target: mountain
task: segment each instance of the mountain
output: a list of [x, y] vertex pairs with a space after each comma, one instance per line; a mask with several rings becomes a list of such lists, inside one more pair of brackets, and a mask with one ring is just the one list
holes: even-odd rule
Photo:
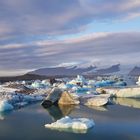
[[91, 66], [84, 68], [79, 68], [76, 66], [72, 67], [60, 67], [46, 68], [39, 69], [28, 73], [29, 74], [44, 75], [50, 76], [59, 75], [63, 75], [68, 76], [66, 75], [70, 76], [74, 75], [83, 74], [84, 73], [92, 70], [96, 68], [92, 66]]
[[88, 67], [78, 66], [68, 67], [66, 66], [60, 67], [46, 68], [38, 69], [34, 71], [32, 71], [26, 74], [40, 75], [43, 76], [73, 76], [80, 74], [78, 75], [129, 75], [136, 76], [140, 75], [140, 67], [128, 66], [123, 65], [119, 64], [113, 64], [115, 65], [107, 66], [86, 66]]
[[21, 80], [32, 80], [39, 79], [56, 78], [61, 78], [65, 76], [69, 76], [69, 77], [78, 75], [78, 74], [87, 76], [88, 77], [93, 77], [99, 75], [122, 75], [139, 76], [140, 74], [140, 67], [136, 66], [135, 67], [131, 66], [124, 66], [119, 64], [115, 64], [117, 65], [114, 65], [106, 67], [95, 67], [91, 66], [87, 67], [81, 67], [77, 66], [71, 67], [60, 67], [48, 68], [44, 68], [29, 72], [24, 75], [19, 76], [5, 77], [0, 77], [0, 82], [12, 81]]
[[94, 71], [88, 72], [89, 74], [100, 75], [106, 75], [107, 73], [107, 75], [112, 73], [116, 73], [120, 71], [120, 64], [115, 64], [117, 65], [112, 65], [112, 66], [105, 68], [103, 68], [99, 69], [101, 68], [96, 68]]
[[49, 78], [50, 77], [38, 75], [32, 74], [26, 74], [24, 75], [16, 76], [4, 77], [0, 77], [0, 83], [12, 81], [16, 81], [27, 80], [33, 80], [40, 79], [41, 80]]
[[109, 66], [106, 68], [100, 68], [91, 66], [87, 67], [76, 67], [78, 66], [70, 67], [58, 67], [48, 68], [44, 68], [29, 72], [28, 74], [42, 75], [49, 76], [55, 76], [53, 75], [59, 76], [57, 75], [62, 76], [62, 75], [67, 76], [71, 76], [80, 74], [81, 76], [81, 74], [88, 75], [106, 75], [119, 72], [120, 70], [120, 64], [116, 64], [118, 65], [113, 65], [109, 67]]
[[134, 76], [139, 76], [140, 74], [140, 67], [135, 66], [129, 73], [129, 75]]

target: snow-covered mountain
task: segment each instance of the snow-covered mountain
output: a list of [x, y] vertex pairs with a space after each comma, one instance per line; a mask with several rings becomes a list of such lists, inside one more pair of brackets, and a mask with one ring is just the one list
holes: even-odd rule
[[123, 74], [128, 75], [126, 74], [133, 75], [140, 75], [140, 69], [139, 67], [135, 67], [135, 68], [131, 66], [127, 67], [129, 66], [125, 66], [118, 64], [116, 64], [111, 66], [105, 67], [100, 67], [94, 66], [82, 67], [77, 66], [69, 67], [58, 67], [48, 68], [44, 68], [29, 72], [28, 74], [44, 75], [48, 76], [61, 75], [69, 75], [69, 76], [73, 75], [84, 74], [89, 75], [87, 74], [92, 75], [92, 74], [95, 75], [118, 75]]
[[96, 68], [92, 66], [91, 66], [83, 68], [82, 68], [75, 66], [73, 67], [60, 67], [46, 68], [39, 69], [28, 73], [29, 74], [44, 75], [50, 76], [59, 75], [74, 75], [83, 74], [84, 73], [92, 70]]
[[113, 65], [100, 66], [102, 65], [98, 66], [92, 66], [92, 65], [84, 67], [82, 66], [71, 66], [73, 67], [67, 66], [58, 67], [48, 68], [44, 68], [38, 69], [34, 71], [29, 72], [28, 74], [44, 75], [47, 76], [64, 75], [68, 76], [81, 74], [90, 75], [140, 75], [140, 67], [136, 67], [131, 65], [132, 66], [128, 66], [119, 64], [115, 64]]
[[117, 65], [114, 65], [106, 67], [100, 67], [102, 68], [98, 67], [100, 68], [97, 67], [91, 71], [87, 72], [87, 74], [101, 75], [111, 74], [112, 73], [116, 73], [120, 71], [120, 64], [115, 64]]

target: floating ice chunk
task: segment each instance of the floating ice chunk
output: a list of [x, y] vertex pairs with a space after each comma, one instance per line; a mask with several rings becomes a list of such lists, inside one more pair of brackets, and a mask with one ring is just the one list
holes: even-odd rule
[[89, 88], [86, 86], [81, 87], [79, 86], [75, 85], [70, 89], [74, 92], [81, 93], [89, 91]]
[[4, 100], [2, 101], [0, 101], [0, 112], [11, 110], [13, 110], [14, 107], [10, 104], [9, 105], [8, 101]]
[[35, 97], [34, 96], [26, 95], [24, 97], [24, 101], [29, 102], [35, 101]]
[[80, 75], [77, 75], [76, 81], [81, 83], [85, 83], [86, 81], [84, 77]]
[[93, 86], [95, 84], [95, 80], [89, 80], [87, 84]]
[[41, 84], [42, 83], [44, 85], [50, 86], [50, 84], [48, 80], [42, 80]]
[[99, 81], [95, 83], [95, 87], [101, 87], [112, 86], [114, 82], [115, 81], [105, 80], [107, 81], [101, 80], [103, 81]]
[[12, 100], [13, 100], [17, 102], [20, 100], [21, 96], [19, 95], [11, 95]]
[[78, 84], [83, 85], [87, 83], [86, 79], [82, 76], [81, 75], [77, 75], [77, 78], [74, 79], [69, 82], [69, 84], [73, 85], [77, 85]]
[[64, 90], [68, 88], [66, 84], [62, 83], [58, 86], [60, 89], [64, 89]]
[[108, 102], [108, 98], [98, 97], [95, 97], [88, 99], [86, 103], [85, 104], [85, 105], [90, 106], [97, 106], [97, 107], [106, 105]]
[[131, 86], [133, 87], [118, 88], [97, 88], [96, 91], [100, 93], [110, 94], [115, 97], [126, 98], [140, 98], [140, 87], [139, 86], [137, 87], [133, 86], [135, 87]]
[[27, 103], [29, 102], [18, 102], [20, 103], [16, 103], [15, 106], [19, 107], [23, 107], [29, 104]]
[[43, 96], [39, 95], [34, 95], [36, 96], [30, 95], [25, 95], [23, 101], [28, 102], [42, 101], [44, 98]]
[[113, 86], [118, 87], [128, 86], [127, 85], [127, 83], [123, 81], [119, 81], [121, 82], [117, 82], [113, 84]]
[[138, 81], [135, 83], [138, 85], [140, 85], [140, 77], [139, 75]]
[[13, 91], [13, 93], [18, 89], [14, 88], [11, 88], [3, 86], [5, 85], [0, 85], [0, 92], [8, 92], [12, 93]]
[[55, 129], [61, 131], [68, 131], [78, 133], [86, 133], [89, 128], [92, 128], [95, 124], [93, 120], [85, 118], [75, 118], [73, 119], [67, 116], [63, 118], [59, 120], [58, 120], [55, 122], [50, 124], [46, 124], [45, 126], [46, 128]]
[[26, 81], [22, 81], [21, 84], [25, 85], [26, 83]]
[[32, 83], [31, 87], [34, 88], [38, 88], [36, 89], [41, 88], [45, 88], [45, 85], [40, 82], [42, 81], [37, 80], [36, 81]]
[[75, 91], [78, 92], [85, 92], [89, 91], [89, 89], [85, 87], [77, 87], [79, 88]]

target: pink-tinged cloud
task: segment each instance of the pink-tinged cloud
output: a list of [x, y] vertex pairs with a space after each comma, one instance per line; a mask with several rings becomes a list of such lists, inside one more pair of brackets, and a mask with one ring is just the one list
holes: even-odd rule
[[33, 0], [2, 0], [4, 1], [0, 1], [0, 29], [1, 27], [0, 35], [6, 36], [7, 35], [15, 36], [24, 35], [34, 35], [45, 34], [50, 35], [74, 33], [82, 31], [86, 29], [86, 25], [91, 22], [94, 21], [110, 21], [121, 20], [138, 17], [140, 16], [140, 4], [139, 0], [103, 0], [47, 0], [41, 0], [37, 1]]
[[[67, 39], [58, 41], [59, 40], [54, 40], [46, 42], [35, 42], [34, 41], [32, 45], [26, 44], [26, 48], [21, 45], [21, 47], [14, 47], [13, 44], [5, 49], [4, 48], [0, 49], [0, 69], [2, 70], [6, 70], [17, 71], [21, 69], [23, 69], [27, 71], [33, 69], [35, 69], [43, 67], [49, 67], [56, 66], [69, 63], [72, 64], [76, 63], [77, 64], [85, 63], [92, 64], [108, 64], [112, 65], [113, 64], [120, 63], [124, 65], [140, 65], [139, 58], [140, 60], [140, 54], [139, 56], [140, 48], [139, 46], [140, 42], [140, 32], [119, 32], [117, 33], [101, 33], [93, 34], [83, 37], [75, 39], [76, 38], [70, 39], [72, 40]], [[23, 46], [25, 46], [25, 44], [23, 44]]]

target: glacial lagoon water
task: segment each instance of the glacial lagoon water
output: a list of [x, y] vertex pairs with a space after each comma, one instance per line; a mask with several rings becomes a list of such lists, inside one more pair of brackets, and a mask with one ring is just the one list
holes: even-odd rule
[[[103, 140], [110, 140], [108, 139], [117, 140], [140, 140], [140, 100], [130, 99], [118, 99], [114, 100], [117, 104], [112, 105], [108, 105], [107, 107], [90, 108], [83, 106], [58, 106], [60, 107], [53, 106], [48, 109], [43, 108], [39, 103], [35, 104], [10, 112], [0, 114], [0, 140], [64, 140]], [[85, 117], [93, 119], [96, 125], [85, 134], [80, 134], [68, 132], [64, 132], [55, 130], [51, 130], [44, 127], [45, 123], [50, 123], [67, 115], [73, 117]]]

